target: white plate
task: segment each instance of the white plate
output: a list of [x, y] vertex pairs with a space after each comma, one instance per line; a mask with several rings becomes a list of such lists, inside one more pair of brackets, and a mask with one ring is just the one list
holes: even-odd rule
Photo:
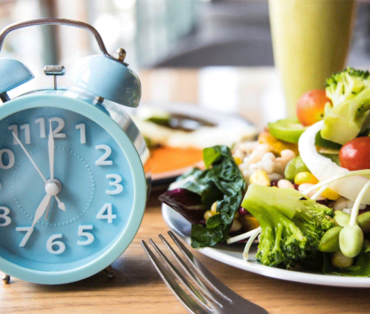
[[[200, 119], [204, 120], [218, 127], [216, 128], [207, 130], [206, 134], [202, 134], [199, 138], [202, 138], [202, 142], [195, 146], [201, 149], [205, 147], [216, 145], [231, 145], [236, 142], [240, 142], [243, 138], [247, 138], [251, 139], [257, 135], [257, 129], [253, 124], [237, 115], [230, 114], [222, 112], [213, 111], [195, 104], [181, 103], [172, 102], [172, 103], [142, 103], [138, 109], [125, 109], [133, 116], [139, 116], [148, 109], [159, 109], [162, 111], [172, 114], [178, 114], [188, 116], [189, 118]], [[200, 166], [196, 163], [184, 168], [155, 174], [152, 174], [152, 184], [156, 185], [167, 185], [175, 180], [180, 175], [184, 173], [189, 167]], [[222, 134], [220, 134], [220, 130], [223, 130]], [[139, 130], [140, 128], [140, 124], [138, 124]], [[201, 160], [199, 164], [203, 164]]]
[[[199, 249], [199, 252], [211, 258], [234, 267], [235, 267], [268, 277], [296, 282], [320, 285], [342, 287], [370, 287], [370, 278], [345, 277], [339, 276], [325, 275], [313, 273], [294, 271], [275, 268], [264, 266], [256, 262], [254, 258], [257, 250], [256, 246], [252, 247], [250, 253], [251, 261], [247, 262], [242, 259], [243, 244], [230, 245], [224, 244], [217, 244], [215, 247]], [[190, 236], [191, 224], [178, 213], [163, 203], [162, 210], [162, 215], [167, 225], [181, 236], [190, 245]]]

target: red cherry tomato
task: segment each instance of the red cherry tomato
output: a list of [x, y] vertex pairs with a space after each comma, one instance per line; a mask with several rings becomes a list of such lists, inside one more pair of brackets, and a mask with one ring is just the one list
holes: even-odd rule
[[339, 153], [339, 158], [341, 166], [351, 171], [355, 170], [370, 169], [370, 137], [361, 137], [354, 139], [342, 146]]

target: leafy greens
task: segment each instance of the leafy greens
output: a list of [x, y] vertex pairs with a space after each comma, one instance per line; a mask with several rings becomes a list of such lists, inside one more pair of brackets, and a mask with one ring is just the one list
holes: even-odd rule
[[[191, 240], [191, 244], [193, 248], [212, 246], [227, 239], [234, 216], [241, 203], [246, 186], [245, 181], [227, 146], [216, 146], [203, 149], [203, 157], [206, 170], [202, 170], [195, 168], [180, 177], [171, 185], [170, 190], [160, 196], [160, 200], [181, 214], [192, 223]], [[212, 204], [217, 201], [217, 212], [220, 214], [210, 217], [205, 224], [197, 219], [198, 223], [194, 223], [196, 220], [189, 218], [189, 207], [195, 208], [193, 203], [186, 208], [186, 201], [180, 197], [189, 192], [180, 191], [185, 190], [200, 196], [199, 203], [199, 209], [203, 215], [206, 210], [209, 210]], [[183, 208], [178, 207], [180, 202]], [[194, 201], [194, 197], [190, 198]]]

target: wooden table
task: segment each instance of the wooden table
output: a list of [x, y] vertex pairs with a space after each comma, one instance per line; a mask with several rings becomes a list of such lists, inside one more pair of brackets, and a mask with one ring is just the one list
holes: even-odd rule
[[[29, 314], [58, 313], [86, 313], [90, 314], [103, 313], [159, 313], [164, 314], [187, 313], [160, 278], [149, 261], [140, 244], [140, 240], [147, 240], [151, 237], [159, 241], [157, 235], [166, 233], [168, 229], [161, 216], [160, 204], [157, 200], [159, 193], [155, 191], [150, 197], [141, 227], [134, 241], [122, 256], [112, 265], [117, 275], [114, 279], [108, 279], [104, 273], [100, 273], [88, 279], [72, 284], [57, 286], [44, 286], [29, 283], [13, 278], [10, 284], [0, 284], [0, 313], [25, 313]], [[273, 279], [257, 275], [222, 264], [200, 254], [194, 254], [222, 281], [237, 293], [263, 307], [271, 313], [316, 313], [370, 313], [370, 289], [337, 288], [308, 285]], [[195, 102], [199, 100], [199, 72], [194, 70], [187, 71], [175, 70], [170, 71], [158, 70], [158, 81], [154, 80], [156, 70], [142, 73], [145, 100], [155, 99], [155, 95], [179, 101]], [[240, 86], [235, 91], [242, 94], [241, 99], [231, 96], [245, 114], [250, 109], [242, 102], [248, 100], [255, 101], [259, 97], [243, 93], [242, 81], [247, 82], [250, 78], [243, 78], [243, 74], [247, 75], [256, 70], [242, 69], [235, 72], [241, 77], [235, 81]], [[170, 87], [166, 86], [162, 96], [153, 86], [167, 80], [166, 75], [172, 76]], [[271, 76], [271, 70], [265, 69], [258, 72], [262, 81], [263, 75]], [[263, 120], [263, 115], [255, 115], [252, 119]], [[256, 83], [255, 88], [260, 90], [264, 89]]]

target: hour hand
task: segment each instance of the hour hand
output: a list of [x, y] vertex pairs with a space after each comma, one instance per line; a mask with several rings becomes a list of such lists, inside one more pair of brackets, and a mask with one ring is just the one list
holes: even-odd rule
[[41, 202], [37, 209], [35, 213], [34, 219], [31, 228], [33, 229], [35, 225], [41, 217], [42, 217], [46, 210], [47, 209], [53, 195], [47, 194], [46, 195]]

